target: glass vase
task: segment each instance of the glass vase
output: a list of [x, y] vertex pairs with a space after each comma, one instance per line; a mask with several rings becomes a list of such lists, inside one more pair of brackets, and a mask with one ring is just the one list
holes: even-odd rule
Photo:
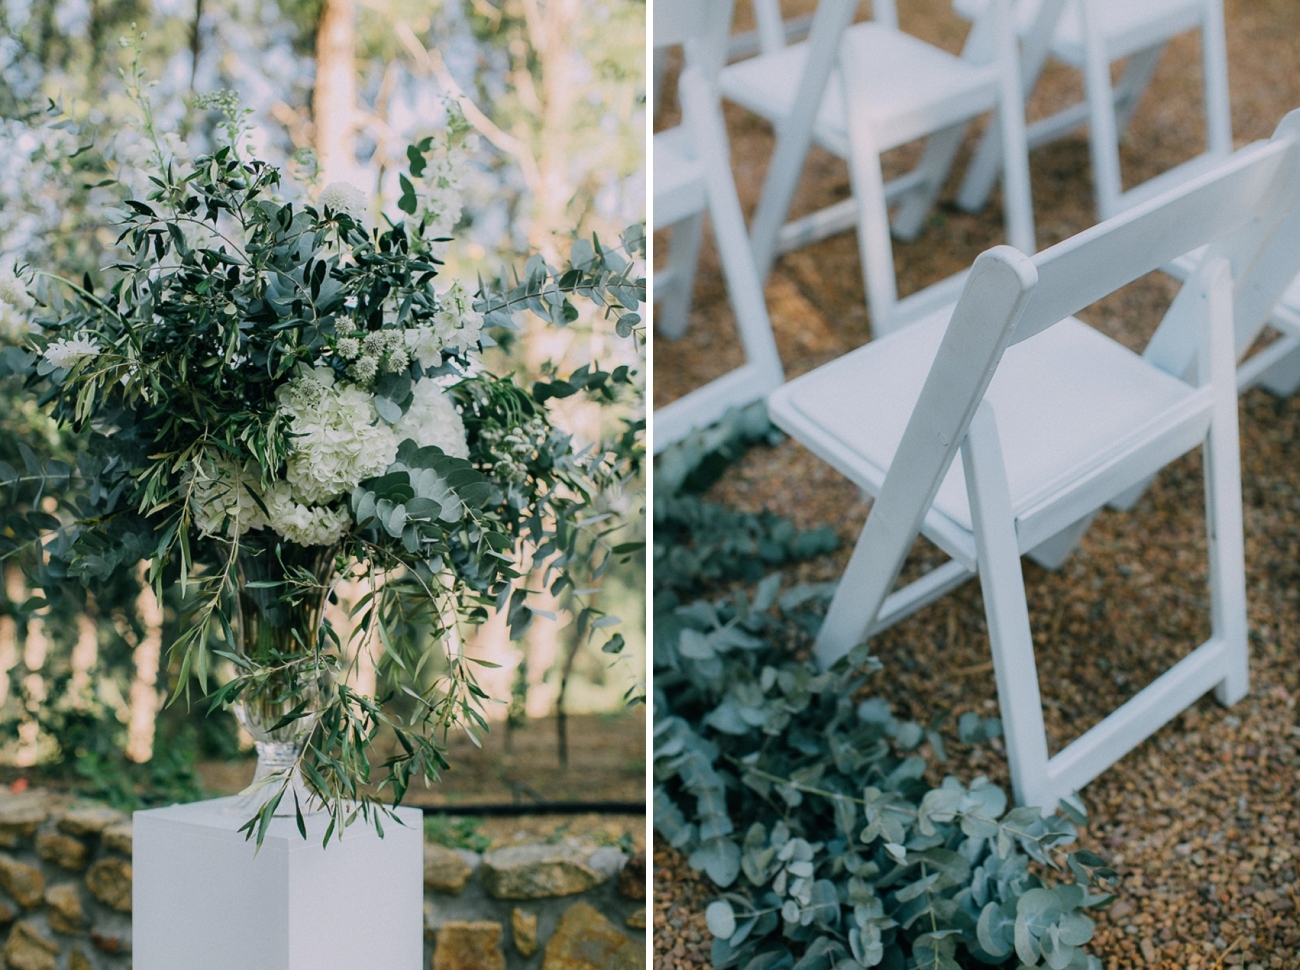
[[248, 545], [241, 548], [238, 557], [237, 651], [251, 680], [232, 705], [237, 721], [253, 740], [258, 759], [253, 780], [234, 808], [242, 812], [255, 812], [282, 788], [286, 789], [274, 815], [294, 816], [298, 805], [304, 813], [320, 809], [319, 799], [312, 793], [301, 771], [301, 758], [320, 717], [319, 708], [330, 680], [320, 655], [319, 640], [321, 621], [334, 559], [332, 549], [296, 547], [288, 543], [262, 546]]
[[[246, 697], [242, 695], [233, 706], [237, 721], [252, 738], [257, 756], [255, 774], [242, 799], [256, 809], [279, 790], [287, 780], [288, 786], [274, 815], [279, 816], [296, 815], [295, 803], [306, 813], [319, 807], [305, 782], [299, 761], [320, 717], [315, 708], [321, 696], [317, 684], [294, 685], [283, 678], [270, 678], [281, 682], [277, 685], [269, 683]], [[283, 718], [305, 702], [306, 708], [297, 718], [282, 724]]]

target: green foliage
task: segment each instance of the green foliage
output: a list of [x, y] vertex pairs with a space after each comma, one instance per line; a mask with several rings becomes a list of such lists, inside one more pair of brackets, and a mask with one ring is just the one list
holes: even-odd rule
[[742, 513], [702, 498], [701, 494], [752, 444], [779, 440], [779, 434], [768, 420], [762, 403], [729, 411], [720, 423], [664, 450], [655, 462], [654, 535], [655, 612], [671, 610], [683, 596], [707, 586], [729, 581], [757, 582], [764, 574], [786, 563], [807, 559], [835, 550], [839, 540], [830, 527], [800, 532], [790, 521], [766, 511], [756, 514]]
[[466, 849], [482, 853], [491, 845], [492, 839], [480, 832], [481, 820], [476, 818], [444, 815], [429, 815], [424, 818], [424, 833], [427, 841], [453, 849]]
[[[966, 783], [951, 775], [930, 789], [920, 745], [928, 739], [937, 758], [943, 753], [936, 727], [896, 719], [887, 701], [864, 692], [882, 665], [861, 645], [827, 672], [802, 657], [825, 611], [825, 591], [796, 587], [782, 592], [779, 572], [717, 601], [677, 596], [715, 577], [698, 568], [686, 580], [656, 580], [654, 767], [655, 829], [722, 891], [706, 912], [715, 970], [801, 970], [883, 967], [893, 970], [951, 970], [982, 965], [1099, 970], [1100, 961], [1083, 950], [1094, 929], [1088, 911], [1109, 904], [1115, 872], [1090, 851], [1067, 853], [1086, 817], [1074, 798], [1046, 817], [1035, 807], [1009, 808], [1006, 794], [983, 776]], [[958, 722], [962, 742], [977, 743], [1000, 734], [999, 722], [968, 712]], [[688, 481], [717, 450], [706, 446], [672, 456], [676, 481]], [[712, 429], [704, 439], [735, 443], [736, 432]]]
[[[451, 646], [439, 676], [426, 676], [431, 638], [454, 642], [457, 624], [483, 622], [491, 610], [508, 611], [515, 636], [531, 616], [522, 563], [543, 570], [552, 595], [563, 595], [582, 638], [616, 622], [590, 603], [609, 564], [626, 558], [611, 537], [627, 525], [605, 508], [606, 496], [640, 473], [643, 422], [582, 450], [551, 419], [545, 397], [481, 369], [482, 325], [514, 328], [514, 313], [530, 308], [559, 326], [573, 319], [572, 296], [597, 301], [626, 335], [636, 334], [645, 286], [632, 261], [598, 243], [574, 245], [581, 262], [558, 270], [534, 256], [517, 286], [435, 289], [442, 238], [411, 192], [401, 209], [412, 219], [370, 228], [361, 215], [366, 200], [351, 186], [327, 186], [317, 206], [286, 203], [277, 195], [280, 171], [246, 152], [246, 112], [227, 95], [201, 101], [224, 117], [220, 146], [190, 163], [171, 158], [157, 139], [152, 191], [122, 203], [116, 256], [100, 282], [38, 272], [36, 331], [29, 350], [6, 349], [0, 371], [24, 380], [61, 425], [86, 437], [74, 461], [43, 457], [20, 445], [23, 470], [0, 462], [0, 484], [30, 493], [30, 503], [0, 527], [0, 557], [18, 561], [44, 595], [26, 608], [97, 592], [145, 559], [160, 601], [173, 584], [187, 597], [185, 617], [171, 646], [185, 691], [192, 673], [206, 691], [215, 663], [228, 660], [236, 674], [209, 697], [213, 709], [237, 702], [277, 708], [278, 728], [307, 716], [318, 717], [300, 768], [341, 829], [359, 816], [378, 823], [382, 808], [369, 785], [398, 804], [414, 778], [438, 779], [449, 729], [486, 730], [473, 660]], [[353, 611], [358, 643], [375, 636], [384, 646], [379, 697], [364, 696], [347, 687], [346, 646], [322, 618], [324, 602], [341, 579], [364, 574], [367, 592]], [[632, 382], [626, 366], [606, 374], [591, 360], [565, 383], [600, 403], [615, 402]], [[294, 413], [313, 415], [332, 406], [343, 419], [319, 454], [295, 459], [308, 434], [293, 427]], [[466, 436], [425, 415], [412, 432], [396, 429], [423, 393], [426, 409], [443, 400], [442, 383], [463, 410]], [[368, 754], [381, 731], [398, 741], [381, 778], [372, 779]], [[245, 829], [260, 840], [290, 780], [286, 777]], [[371, 470], [302, 489], [327, 461]], [[424, 171], [428, 139], [409, 154], [411, 178]], [[394, 442], [383, 458], [356, 461], [376, 439]], [[644, 253], [644, 231], [632, 228], [622, 238], [630, 252]], [[146, 133], [155, 134], [145, 98], [139, 98]], [[431, 445], [409, 435], [446, 435]]]

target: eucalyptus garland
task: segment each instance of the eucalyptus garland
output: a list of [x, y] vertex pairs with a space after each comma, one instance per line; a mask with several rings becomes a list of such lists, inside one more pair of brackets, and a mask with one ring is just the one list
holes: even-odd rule
[[[1038, 807], [1010, 808], [1006, 794], [984, 776], [965, 782], [951, 775], [930, 789], [921, 746], [927, 739], [936, 758], [946, 760], [937, 720], [928, 726], [896, 719], [885, 699], [867, 693], [872, 676], [884, 676], [881, 664], [860, 646], [826, 672], [805, 658], [831, 592], [814, 586], [783, 587], [779, 572], [717, 601], [683, 595], [707, 588], [714, 570], [698, 569], [676, 581], [659, 575], [657, 546], [654, 661], [654, 818], [657, 834], [714, 883], [720, 894], [706, 909], [714, 970], [854, 970], [858, 968], [953, 970], [982, 966], [1099, 970], [1101, 961], [1085, 951], [1095, 926], [1088, 912], [1110, 904], [1116, 872], [1086, 849], [1067, 852], [1087, 818], [1078, 799], [1068, 799], [1046, 817]], [[765, 434], [737, 434], [735, 420], [667, 453], [670, 490], [718, 459], [718, 445], [730, 461]], [[1000, 721], [967, 711], [957, 722], [960, 739], [974, 745], [1001, 734]], [[679, 536], [688, 549], [714, 548]], [[757, 519], [756, 542], [770, 541]], [[716, 521], [727, 513], [722, 510], [695, 521]]]

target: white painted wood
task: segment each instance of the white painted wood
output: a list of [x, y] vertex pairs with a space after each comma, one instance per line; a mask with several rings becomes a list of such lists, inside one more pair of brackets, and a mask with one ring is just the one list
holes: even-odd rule
[[[1063, 136], [1083, 124], [1089, 126], [1095, 197], [1099, 218], [1108, 218], [1168, 187], [1171, 182], [1137, 195], [1123, 189], [1117, 140], [1129, 124], [1167, 43], [1176, 35], [1196, 29], [1200, 33], [1203, 83], [1202, 102], [1207, 132], [1205, 152], [1192, 161], [1223, 159], [1233, 150], [1222, 0], [1017, 0], [1015, 7], [1016, 30], [1021, 35], [1024, 91], [1033, 91], [1049, 55], [1083, 73], [1085, 99], [1029, 126], [1028, 142], [1031, 148]], [[1001, 164], [1001, 147], [991, 133], [986, 132], [964, 177], [957, 204], [971, 212], [980, 209], [988, 200]], [[988, 0], [953, 0], [954, 11], [970, 20], [980, 16]], [[1111, 64], [1128, 59], [1120, 84], [1111, 86]], [[1201, 169], [1199, 165], [1178, 168], [1174, 177], [1190, 177]]]
[[992, 653], [1004, 736], [1013, 789], [1019, 802], [1046, 808], [1055, 805], [1054, 793], [1046, 786], [1047, 747], [1032, 636], [1009, 489], [994, 410], [986, 400], [980, 406], [963, 445], [964, 478], [971, 500], [974, 533], [979, 556], [979, 572]]
[[[981, 578], [1016, 798], [1050, 810], [1211, 687], [1222, 704], [1236, 703], [1248, 690], [1245, 584], [1237, 430], [1234, 314], [1249, 306], [1262, 315], [1300, 269], [1294, 219], [1300, 218], [1300, 111], [1283, 120], [1274, 139], [1245, 148], [1208, 173], [1031, 258], [1001, 246], [977, 259], [958, 301], [780, 387], [767, 398], [772, 419], [876, 498], [815, 644], [818, 661], [828, 665], [860, 642], [965, 580], [975, 565]], [[1019, 556], [1031, 552], [1059, 564], [1094, 513], [1196, 446], [1204, 449], [1212, 618], [1212, 639], [1049, 762]], [[1189, 336], [1196, 364], [1175, 374], [1073, 319], [1070, 315], [1200, 244], [1210, 249], [1167, 313], [1170, 329]], [[934, 540], [954, 561], [901, 590], [892, 589], [918, 532]], [[952, 467], [957, 448], [963, 448], [963, 470]]]
[[246, 815], [225, 811], [232, 797], [134, 813], [133, 862], [132, 962], [140, 970], [355, 970], [418, 970], [423, 964], [423, 821], [418, 809], [397, 809], [402, 824], [385, 822], [383, 840], [360, 820], [326, 848], [320, 844], [329, 818], [324, 813], [306, 816], [307, 840], [302, 839], [292, 818], [274, 818], [260, 852], [238, 830]]
[[1240, 465], [1234, 337], [1232, 324], [1233, 294], [1231, 267], [1226, 257], [1216, 255], [1206, 260], [1193, 280], [1202, 304], [1198, 369], [1201, 383], [1214, 393], [1213, 418], [1203, 461], [1211, 599], [1212, 637], [1224, 641], [1227, 654], [1215, 696], [1222, 705], [1231, 705], [1245, 696], [1249, 688], [1249, 666]]
[[689, 315], [694, 289], [695, 273], [704, 230], [703, 210], [678, 221], [673, 225], [668, 267], [665, 272], [655, 275], [655, 291], [659, 306], [654, 319], [657, 335], [670, 340], [680, 339], [686, 332], [689, 322]]
[[[783, 381], [783, 373], [743, 217], [731, 173], [725, 127], [713, 78], [721, 62], [730, 16], [730, 3], [707, 5], [684, 0], [668, 0], [655, 6], [656, 41], [684, 42], [687, 65], [678, 83], [684, 124], [654, 137], [654, 229], [673, 226], [668, 270], [655, 275], [655, 335], [673, 340], [683, 335], [687, 327], [704, 214], [709, 214], [746, 362], [740, 369], [695, 391], [654, 414], [651, 435], [655, 452], [720, 418], [729, 407], [740, 407], [760, 399]], [[661, 20], [670, 25], [660, 37], [658, 30]]]
[[[750, 233], [761, 277], [768, 274], [777, 254], [847, 228], [849, 212], [843, 203], [787, 226], [787, 219], [809, 147], [815, 141], [849, 163], [862, 265], [875, 336], [896, 328], [897, 286], [894, 276], [889, 206], [898, 205], [892, 234], [911, 239], [921, 231], [969, 120], [990, 112], [1005, 155], [1020, 160], [1008, 166], [1003, 190], [1008, 242], [1027, 253], [1035, 246], [1016, 40], [1005, 0], [991, 0], [959, 58], [899, 31], [893, 1], [875, 0], [874, 21], [852, 24], [855, 0], [820, 0], [806, 42], [784, 46], [724, 68], [719, 78], [724, 96], [769, 120], [776, 127], [777, 143]], [[879, 154], [918, 139], [928, 139], [922, 162], [905, 180], [886, 185], [880, 174]]]

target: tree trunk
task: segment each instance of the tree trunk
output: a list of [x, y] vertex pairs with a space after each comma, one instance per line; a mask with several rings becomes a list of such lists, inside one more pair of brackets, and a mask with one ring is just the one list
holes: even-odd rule
[[356, 96], [355, 40], [356, 0], [325, 0], [318, 27], [316, 45], [316, 76], [313, 97], [313, 113], [315, 129], [315, 143], [323, 184], [342, 181], [360, 188], [354, 148]]

